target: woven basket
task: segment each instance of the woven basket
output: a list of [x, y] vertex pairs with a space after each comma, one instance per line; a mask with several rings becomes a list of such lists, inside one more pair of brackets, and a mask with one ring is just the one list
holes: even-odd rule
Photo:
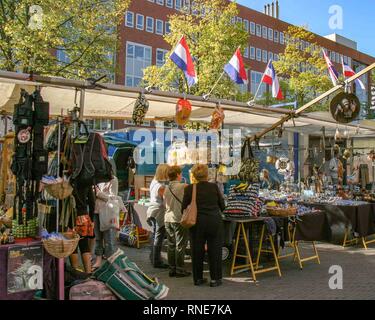
[[271, 207], [267, 207], [267, 211], [270, 216], [275, 216], [284, 217], [293, 216], [297, 214], [297, 208], [293, 207], [287, 208]]
[[73, 190], [73, 189], [69, 182], [67, 181], [63, 181], [63, 182], [55, 184], [47, 185], [46, 187], [46, 191], [54, 198], [62, 200], [68, 197], [72, 194]]
[[50, 240], [48, 239], [42, 240], [45, 250], [52, 256], [56, 258], [62, 259], [68, 257], [76, 250], [80, 237], [78, 234], [72, 233], [63, 233], [64, 236], [70, 240]]

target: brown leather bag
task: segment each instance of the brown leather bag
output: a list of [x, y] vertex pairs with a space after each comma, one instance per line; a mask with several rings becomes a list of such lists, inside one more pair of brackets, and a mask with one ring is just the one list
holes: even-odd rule
[[190, 204], [183, 212], [182, 218], [181, 220], [181, 224], [184, 228], [188, 229], [194, 226], [195, 226], [197, 219], [197, 212], [196, 193], [196, 189], [197, 187], [195, 183], [193, 186], [192, 196], [192, 200]]

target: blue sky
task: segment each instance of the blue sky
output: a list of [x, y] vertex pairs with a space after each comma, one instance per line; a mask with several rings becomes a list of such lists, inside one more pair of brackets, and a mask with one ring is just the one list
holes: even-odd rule
[[[279, 0], [280, 6], [280, 19], [287, 22], [298, 25], [308, 25], [311, 31], [320, 35], [327, 35], [335, 32], [357, 42], [359, 50], [375, 57], [375, 31], [373, 23], [375, 12], [375, 0], [294, 0]], [[342, 7], [343, 11], [343, 28], [340, 30], [332, 30], [329, 26], [329, 21], [332, 15], [328, 13], [331, 5], [338, 5]], [[271, 0], [237, 0], [237, 3], [247, 6], [258, 11], [264, 12], [264, 5], [273, 1]]]

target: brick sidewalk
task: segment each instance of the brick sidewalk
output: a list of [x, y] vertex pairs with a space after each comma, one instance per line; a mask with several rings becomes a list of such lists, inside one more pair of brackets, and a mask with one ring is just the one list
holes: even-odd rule
[[[295, 299], [305, 300], [328, 299], [359, 299], [364, 300], [375, 299], [375, 250], [374, 245], [367, 251], [359, 247], [344, 248], [334, 245], [320, 243], [318, 247], [321, 262], [320, 266], [314, 261], [305, 262], [302, 272], [297, 264], [292, 261], [293, 257], [281, 260], [282, 279], [278, 277], [276, 272], [261, 274], [257, 276], [257, 285], [252, 282], [249, 272], [244, 272], [229, 278], [229, 263], [225, 263], [224, 272], [224, 282], [221, 287], [213, 288], [208, 286], [195, 287], [192, 282], [192, 277], [184, 278], [169, 278], [167, 270], [154, 269], [151, 265], [149, 259], [149, 247], [138, 249], [122, 247], [126, 254], [147, 274], [158, 279], [170, 288], [168, 299], [173, 300], [205, 300], [209, 299], [216, 300], [246, 300], [257, 299], [266, 300]], [[332, 265], [340, 265], [343, 270], [343, 290], [331, 290], [327, 284], [331, 276], [328, 271]], [[304, 244], [302, 248], [302, 254], [309, 254], [311, 246]], [[187, 261], [187, 269], [191, 271], [191, 264]], [[209, 279], [209, 273], [205, 276]], [[167, 254], [163, 253], [164, 259]]]

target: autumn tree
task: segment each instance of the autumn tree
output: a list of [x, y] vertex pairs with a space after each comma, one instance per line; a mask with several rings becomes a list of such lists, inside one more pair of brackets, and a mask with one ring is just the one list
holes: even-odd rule
[[[287, 83], [287, 96], [292, 97], [297, 100], [298, 105], [301, 106], [318, 95], [323, 93], [332, 87], [332, 83], [327, 74], [327, 67], [320, 48], [315, 41], [315, 35], [303, 27], [295, 26], [289, 26], [285, 33], [286, 43], [285, 51], [279, 55], [279, 61], [274, 62], [275, 70]], [[322, 104], [319, 109], [324, 109], [326, 104]]]
[[0, 69], [11, 71], [21, 71], [27, 73], [33, 72], [37, 74], [59, 76], [70, 78], [83, 78], [94, 77], [100, 74], [106, 73], [114, 67], [113, 59], [117, 40], [117, 27], [123, 17], [130, 0], [42, 0], [13, 0], [11, 1], [0, 1]]
[[[169, 17], [169, 21], [171, 26], [171, 33], [166, 35], [164, 39], [173, 49], [180, 39], [183, 34], [186, 38], [193, 57], [199, 79], [198, 84], [190, 88], [190, 94], [201, 95], [208, 93], [222, 73], [224, 66], [230, 59], [239, 46], [246, 47], [248, 43], [248, 34], [241, 23], [235, 23], [238, 12], [236, 3], [223, 0], [197, 0], [192, 2], [191, 8], [186, 8], [180, 13], [175, 14]], [[166, 59], [166, 63], [162, 67], [154, 66], [148, 67], [144, 72], [144, 83], [164, 91], [171, 91], [186, 92], [187, 88], [183, 73], [173, 63], [170, 59]], [[236, 85], [225, 75], [215, 89], [212, 94], [217, 97], [234, 98], [246, 100], [248, 97], [241, 92], [240, 88]], [[170, 53], [166, 55], [169, 57]]]

